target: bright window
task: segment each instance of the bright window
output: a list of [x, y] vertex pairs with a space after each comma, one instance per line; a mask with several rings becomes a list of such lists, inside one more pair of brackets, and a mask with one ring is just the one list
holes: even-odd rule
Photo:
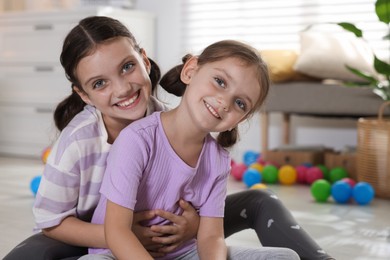
[[185, 52], [197, 52], [213, 42], [223, 39], [233, 39], [242, 40], [260, 49], [299, 49], [299, 32], [311, 24], [331, 22], [351, 22], [363, 30], [364, 36], [368, 41], [379, 57], [389, 57], [388, 42], [381, 39], [386, 33], [387, 27], [376, 18], [374, 7], [375, 0], [182, 0], [184, 11], [182, 25], [183, 45], [181, 49]]

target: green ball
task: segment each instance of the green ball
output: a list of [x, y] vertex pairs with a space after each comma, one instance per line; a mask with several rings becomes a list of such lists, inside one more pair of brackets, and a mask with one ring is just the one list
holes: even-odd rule
[[334, 183], [344, 178], [348, 177], [347, 171], [342, 167], [336, 167], [332, 169], [331, 170], [329, 174], [329, 179], [331, 183]]
[[324, 165], [319, 164], [319, 165], [316, 166], [319, 168], [320, 168], [323, 174], [323, 179], [328, 180], [330, 180], [330, 172], [328, 168]]
[[328, 181], [323, 179], [319, 179], [312, 183], [311, 188], [311, 193], [314, 198], [317, 202], [326, 202], [331, 194], [331, 185]]
[[278, 169], [276, 166], [272, 165], [268, 165], [264, 167], [262, 173], [263, 181], [266, 183], [276, 183], [278, 180]]

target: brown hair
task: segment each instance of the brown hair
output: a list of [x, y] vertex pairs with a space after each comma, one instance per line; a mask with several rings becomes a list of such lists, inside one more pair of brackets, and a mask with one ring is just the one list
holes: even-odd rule
[[[250, 115], [259, 110], [261, 107], [268, 94], [270, 85], [270, 81], [268, 69], [266, 64], [261, 57], [259, 51], [248, 45], [242, 42], [231, 40], [223, 40], [210, 45], [206, 48], [203, 51], [198, 57], [198, 65], [201, 66], [208, 63], [214, 62], [233, 57], [242, 60], [246, 66], [254, 66], [257, 72], [257, 76], [260, 87], [261, 87], [260, 96], [253, 108], [247, 115]], [[180, 78], [181, 71], [184, 65], [193, 55], [188, 54], [183, 57], [182, 61], [183, 63], [174, 67], [165, 74], [160, 81], [160, 85], [168, 92], [177, 96], [182, 96], [184, 93], [187, 85], [183, 83]], [[237, 142], [238, 136], [238, 130], [236, 126], [234, 129], [219, 133], [217, 140], [220, 145], [224, 147], [231, 147]]]
[[[141, 53], [141, 49], [137, 43], [135, 38], [131, 32], [127, 28], [127, 27], [117, 20], [112, 18], [101, 16], [92, 16], [83, 19], [69, 32], [64, 41], [62, 51], [60, 57], [60, 61], [65, 71], [67, 79], [71, 82], [72, 92], [68, 97], [58, 104], [54, 113], [54, 120], [56, 126], [60, 131], [64, 129], [73, 118], [77, 114], [84, 108], [85, 104], [78, 94], [73, 89], [74, 85], [82, 91], [81, 85], [76, 74], [76, 69], [81, 59], [89, 55], [95, 51], [98, 45], [103, 44], [121, 37], [125, 37], [130, 39], [133, 45], [135, 50]], [[152, 86], [152, 92], [154, 92], [161, 76], [160, 70], [158, 66], [153, 60], [149, 59], [151, 66], [151, 71], [149, 75]]]

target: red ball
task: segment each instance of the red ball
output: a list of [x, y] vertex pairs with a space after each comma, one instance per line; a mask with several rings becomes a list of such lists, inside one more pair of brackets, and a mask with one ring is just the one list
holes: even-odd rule
[[306, 172], [306, 178], [305, 178], [307, 183], [311, 185], [314, 181], [318, 180], [323, 178], [323, 174], [322, 170], [318, 167], [314, 166], [315, 167], [310, 167]]
[[351, 187], [352, 189], [356, 184], [355, 180], [354, 180], [350, 178], [346, 177], [347, 178], [343, 178], [342, 181], [347, 182]]
[[241, 163], [235, 163], [231, 168], [231, 174], [237, 181], [241, 181], [244, 173], [247, 168], [247, 166], [245, 164]]
[[297, 182], [302, 184], [306, 183], [306, 176], [308, 168], [309, 167], [307, 167], [303, 165], [300, 165], [295, 167], [297, 174]]

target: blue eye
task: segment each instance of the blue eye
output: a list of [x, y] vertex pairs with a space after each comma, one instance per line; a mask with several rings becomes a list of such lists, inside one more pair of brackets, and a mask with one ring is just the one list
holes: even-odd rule
[[219, 86], [223, 88], [225, 88], [226, 87], [225, 82], [225, 81], [219, 78], [215, 77], [214, 79]]
[[122, 68], [122, 73], [125, 73], [131, 69], [134, 65], [133, 63], [129, 62], [125, 64], [124, 65]]
[[101, 88], [105, 85], [106, 82], [103, 80], [97, 80], [93, 85], [93, 87], [94, 89]]
[[244, 111], [246, 111], [246, 106], [245, 102], [240, 99], [236, 99], [235, 102], [239, 108], [243, 110]]

